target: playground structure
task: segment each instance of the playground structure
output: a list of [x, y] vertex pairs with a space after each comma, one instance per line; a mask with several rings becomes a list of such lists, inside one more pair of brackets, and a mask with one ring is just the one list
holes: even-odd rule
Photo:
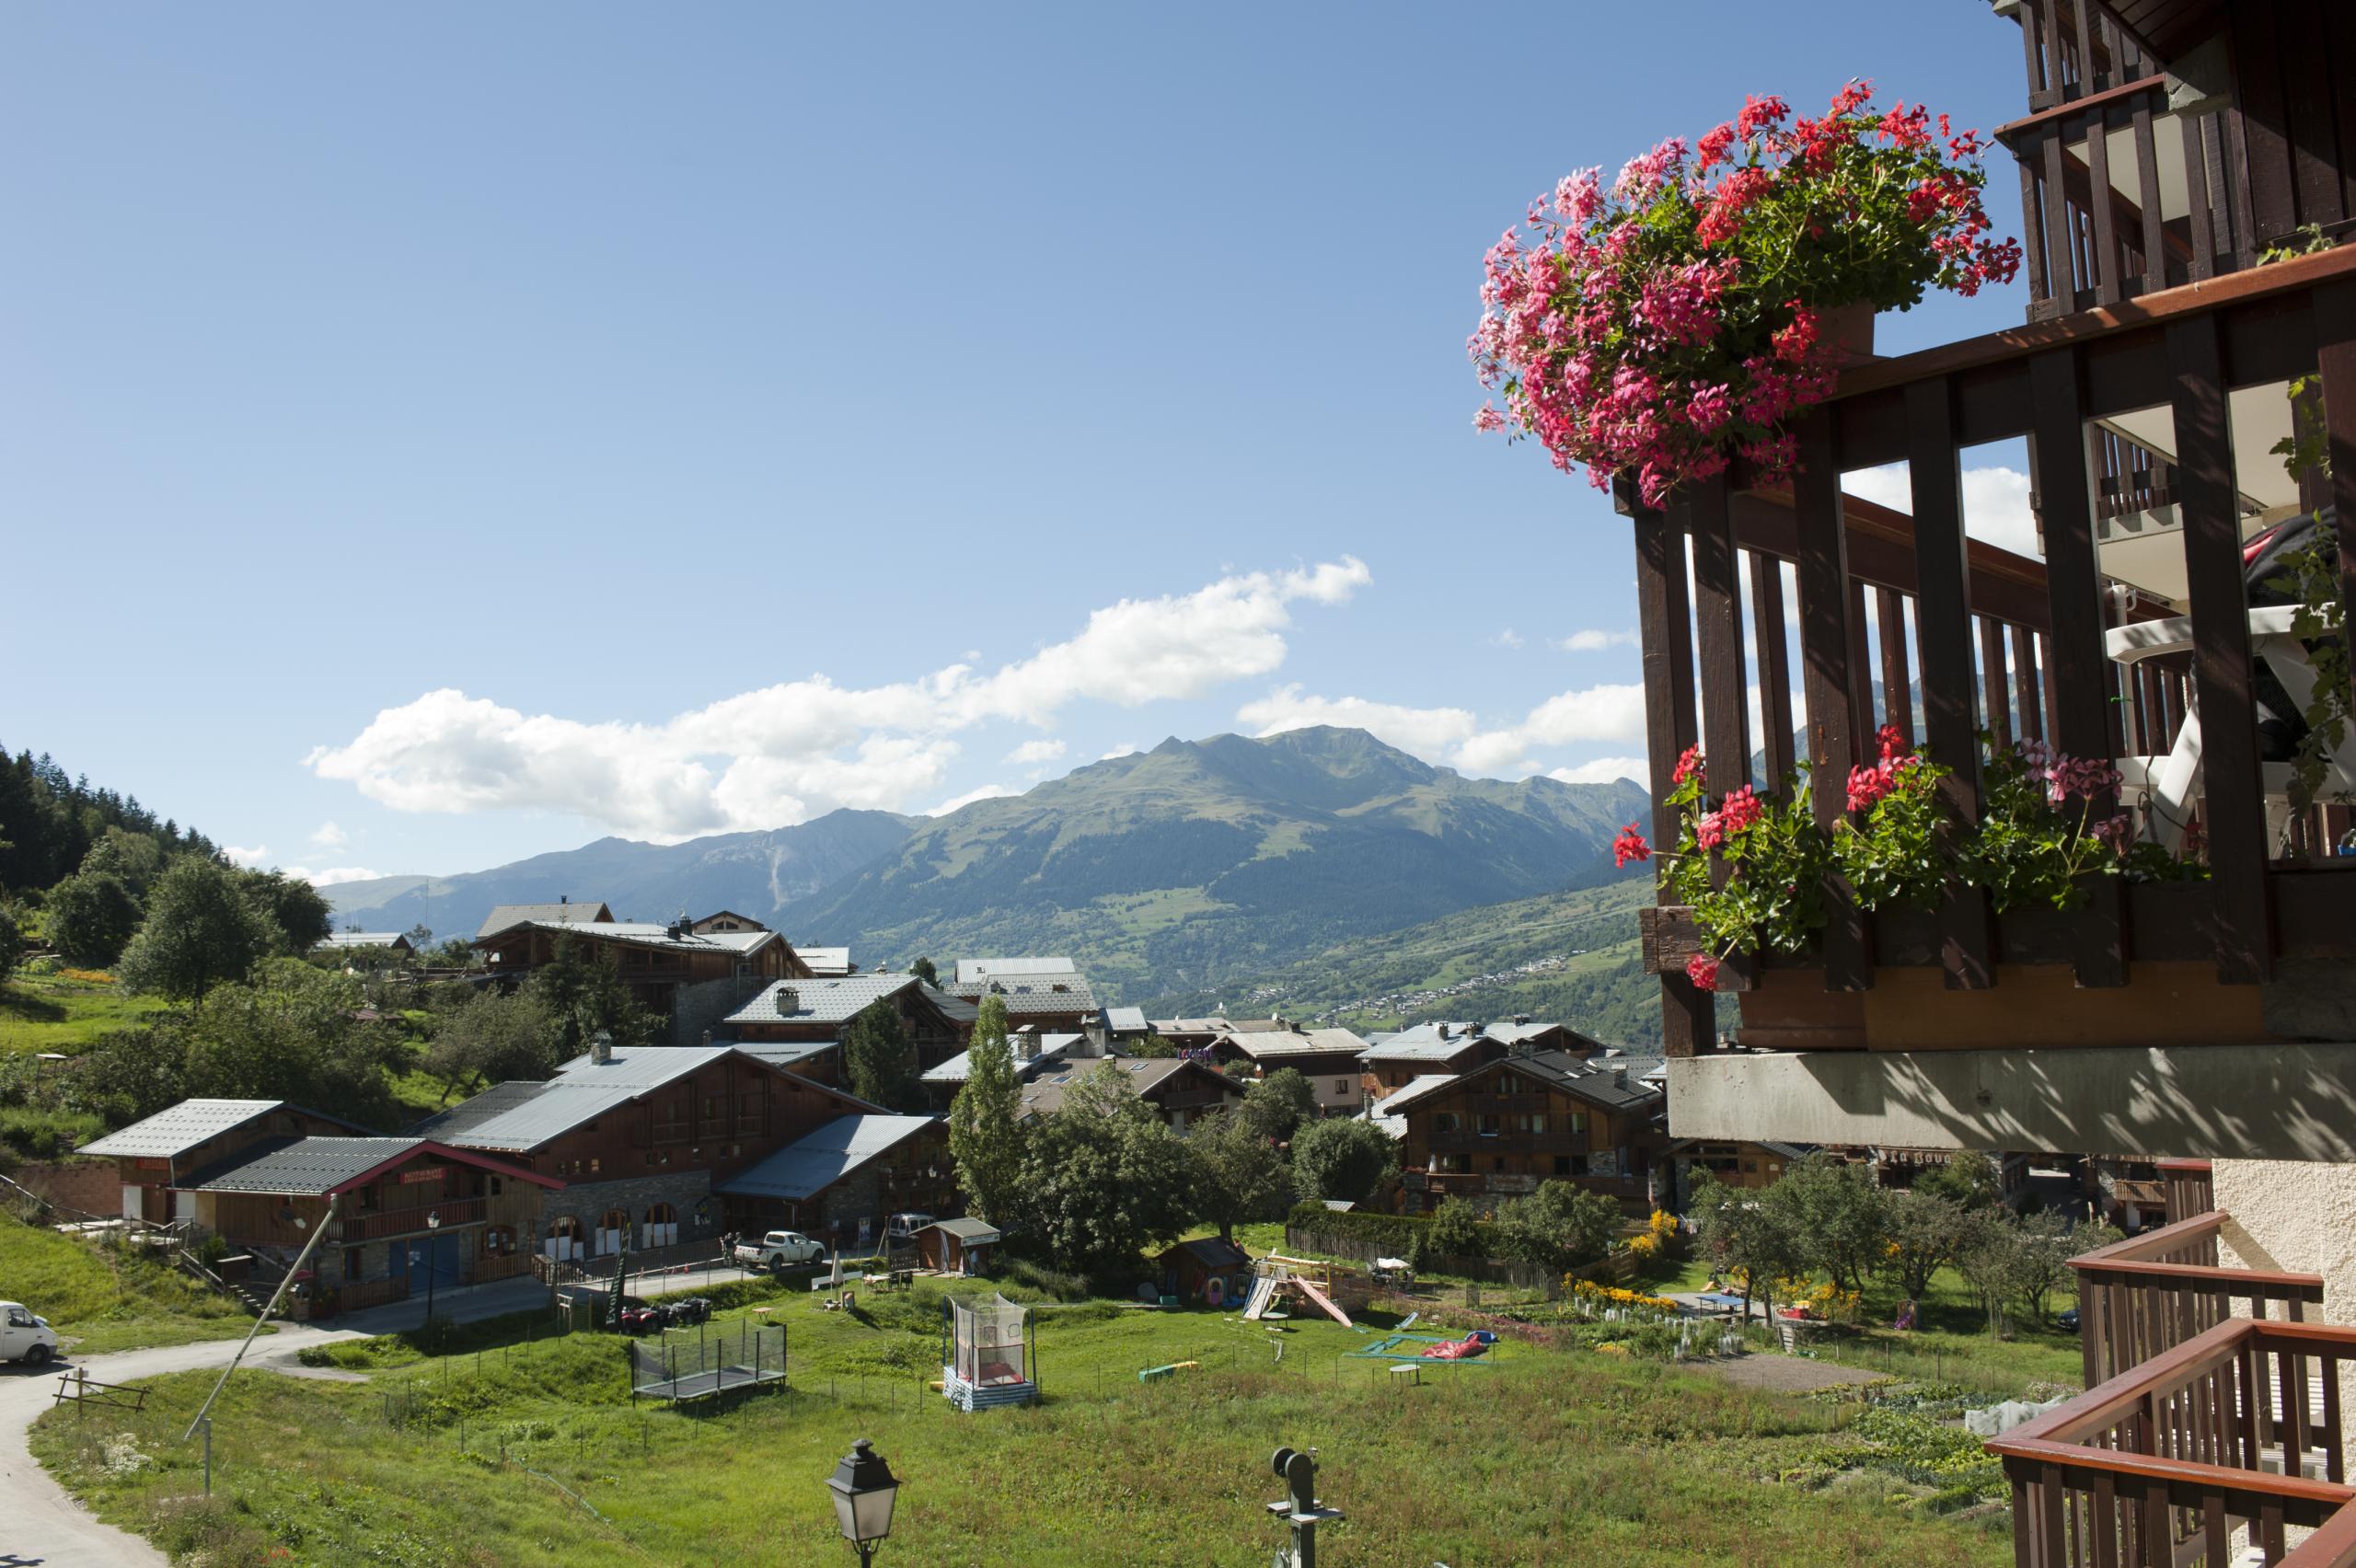
[[1247, 1320], [1265, 1320], [1281, 1307], [1288, 1310], [1295, 1306], [1322, 1312], [1347, 1329], [1356, 1325], [1337, 1298], [1346, 1292], [1332, 1263], [1271, 1254], [1254, 1261], [1254, 1279], [1243, 1315]]
[[941, 1390], [957, 1409], [967, 1412], [1032, 1402], [1040, 1398], [1036, 1374], [1035, 1332], [1029, 1309], [995, 1294], [989, 1299], [950, 1297], [943, 1302]]
[[1491, 1365], [1484, 1357], [1496, 1342], [1496, 1334], [1487, 1330], [1474, 1330], [1459, 1338], [1403, 1332], [1403, 1324], [1402, 1330], [1379, 1333], [1360, 1348], [1344, 1353], [1346, 1357], [1399, 1363], [1426, 1361], [1459, 1365]]
[[692, 1340], [680, 1330], [666, 1330], [659, 1342], [633, 1342], [628, 1345], [633, 1403], [642, 1397], [676, 1405], [715, 1397], [734, 1389], [785, 1384], [787, 1374], [787, 1343], [784, 1325], [756, 1325], [748, 1320], [736, 1325], [733, 1334], [724, 1327], [715, 1333], [700, 1322]]

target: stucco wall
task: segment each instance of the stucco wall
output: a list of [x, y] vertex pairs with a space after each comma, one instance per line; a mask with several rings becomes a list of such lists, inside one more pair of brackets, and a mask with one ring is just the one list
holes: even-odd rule
[[[2307, 1308], [2308, 1319], [2356, 1325], [2356, 1165], [2220, 1159], [2212, 1160], [2215, 1206], [2229, 1216], [2220, 1234], [2220, 1261], [2224, 1266], [2320, 1274], [2326, 1298], [2321, 1309]], [[2341, 1411], [2356, 1412], [2356, 1365], [2341, 1364]], [[2247, 1303], [2236, 1302], [2235, 1315], [2248, 1316]]]

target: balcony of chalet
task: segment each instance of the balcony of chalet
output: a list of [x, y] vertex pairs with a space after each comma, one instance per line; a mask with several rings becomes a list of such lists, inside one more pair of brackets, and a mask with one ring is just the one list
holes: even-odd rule
[[2089, 1568], [2149, 1564], [2221, 1568], [2253, 1559], [2301, 1568], [2348, 1568], [2356, 1562], [2356, 1489], [2347, 1480], [2346, 1375], [2356, 1368], [2356, 1330], [2305, 1320], [2325, 1296], [2320, 1275], [2219, 1267], [2219, 1239], [2231, 1216], [2212, 1210], [2075, 1259], [2086, 1393], [1987, 1443], [2012, 1483], [2015, 1560], [2020, 1568]]

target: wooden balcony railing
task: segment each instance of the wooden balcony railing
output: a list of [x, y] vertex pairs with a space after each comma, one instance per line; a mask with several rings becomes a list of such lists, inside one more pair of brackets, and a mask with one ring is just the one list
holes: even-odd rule
[[2306, 1307], [2323, 1302], [2324, 1287], [2320, 1275], [2219, 1267], [2218, 1236], [2227, 1216], [2210, 1210], [2074, 1259], [2084, 1376], [2090, 1389], [2181, 1344], [2228, 1319], [2235, 1303], [2246, 1305], [2253, 1320], [2265, 1320], [2275, 1306], [2288, 1320], [2303, 1320]]
[[[1986, 1445], [2003, 1462], [2013, 1491], [2015, 1560], [2020, 1568], [2108, 1568], [2119, 1564], [2229, 1564], [2237, 1529], [2271, 1562], [2342, 1563], [2350, 1522], [2338, 1517], [2356, 1500], [2356, 1487], [2348, 1486], [2339, 1405], [2340, 1364], [2356, 1356], [2356, 1329], [2231, 1318]], [[2286, 1557], [2289, 1529], [2329, 1526], [2322, 1546], [2310, 1539], [2296, 1557]]]
[[[1870, 757], [1877, 722], [1916, 731], [1910, 689], [1920, 676], [1923, 744], [1955, 772], [1943, 787], [1948, 808], [1966, 825], [1979, 820], [1981, 731], [2004, 744], [2030, 735], [2080, 757], [2164, 754], [2190, 697], [2200, 715], [2208, 882], [2128, 886], [2106, 877], [2075, 912], [2015, 911], [1996, 920], [1981, 891], [1951, 882], [1935, 912], [1866, 915], [1837, 876], [1825, 888], [1829, 927], [1806, 962], [1828, 992], [1870, 990], [1877, 967], [1936, 967], [1953, 991], [1992, 987], [1996, 963], [2069, 964], [2082, 988], [2124, 986], [2131, 961], [2207, 963], [2229, 986], [2267, 979], [2279, 954], [2356, 955], [2356, 861], [2274, 866], [2259, 758], [2243, 567], [2242, 507], [2226, 408], [2229, 391], [2317, 375], [2333, 459], [2327, 495], [2356, 518], [2356, 247], [2156, 292], [2090, 311], [1852, 369], [1795, 430], [1804, 467], [1789, 491], [1740, 489], [1740, 474], [1687, 485], [1659, 512], [1621, 495], [1634, 522], [1656, 841], [1674, 842], [1671, 768], [1697, 741], [1714, 760], [1762, 755], [1771, 788], [1789, 770], [1800, 729], [1816, 815], [1829, 827], [1844, 815], [1847, 770]], [[2180, 692], [2120, 676], [2101, 639], [2116, 603], [2096, 564], [2096, 421], [2156, 406], [2173, 415], [2173, 469], [2193, 644]], [[2042, 563], [1964, 536], [1960, 456], [1965, 448], [2025, 437], [2041, 515]], [[1671, 911], [1648, 921], [1646, 963], [1663, 975], [1666, 1049], [1682, 1056], [1712, 1043], [1714, 1008], [1680, 973], [1693, 945]], [[1911, 478], [1911, 517], [1842, 497], [1840, 474], [1904, 461]], [[2339, 562], [2344, 594], [2356, 594], [2356, 537]], [[1756, 971], [1729, 963], [1720, 987], [1749, 990]]]
[[2172, 1222], [2207, 1212], [2214, 1206], [2212, 1166], [2208, 1159], [2164, 1159], [2157, 1162], [2167, 1190], [2165, 1212]]
[[483, 1199], [449, 1200], [430, 1206], [351, 1215], [339, 1221], [341, 1239], [345, 1244], [428, 1232], [427, 1214], [438, 1214], [442, 1229], [478, 1223], [485, 1219], [486, 1206]]

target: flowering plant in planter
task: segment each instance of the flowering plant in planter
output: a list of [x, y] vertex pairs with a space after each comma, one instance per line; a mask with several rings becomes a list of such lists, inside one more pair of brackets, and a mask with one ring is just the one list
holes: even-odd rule
[[2095, 797], [2118, 788], [2121, 777], [2108, 762], [2054, 753], [2040, 741], [2029, 739], [1992, 754], [1981, 775], [1981, 824], [1960, 851], [1961, 871], [1968, 882], [1987, 891], [1997, 913], [2034, 903], [2066, 911], [2085, 900], [2085, 877], [2090, 874], [2124, 876], [2131, 881], [2186, 881], [2206, 876], [2206, 867], [2133, 836], [2130, 817], [2123, 812], [2097, 820], [2094, 815]]
[[1833, 860], [1854, 892], [1860, 906], [1869, 910], [1895, 905], [1927, 910], [1934, 905], [1948, 871], [1939, 840], [1943, 813], [1936, 786], [1953, 770], [1933, 763], [1911, 746], [1896, 725], [1885, 725], [1876, 733], [1879, 756], [1877, 764], [1852, 768], [1845, 786], [1846, 815], [1833, 834]]
[[2016, 241], [1988, 239], [1979, 134], [1905, 103], [1877, 113], [1869, 84], [1851, 83], [1820, 118], [1795, 117], [1781, 98], [1750, 98], [1738, 117], [1689, 144], [1673, 137], [1626, 163], [1607, 190], [1595, 167], [1568, 175], [1487, 253], [1483, 317], [1467, 347], [1483, 380], [1505, 403], [1483, 407], [1475, 424], [1535, 437], [1564, 470], [1583, 463], [1600, 489], [1617, 472], [1633, 476], [1646, 504], [1658, 505], [1678, 483], [1719, 473], [1738, 452], [1771, 483], [1796, 467], [1786, 417], [1829, 393], [1846, 353], [1826, 332], [1826, 313], [1854, 305], [1907, 309], [1933, 284], [1967, 294], [2014, 276], [2021, 256]]

